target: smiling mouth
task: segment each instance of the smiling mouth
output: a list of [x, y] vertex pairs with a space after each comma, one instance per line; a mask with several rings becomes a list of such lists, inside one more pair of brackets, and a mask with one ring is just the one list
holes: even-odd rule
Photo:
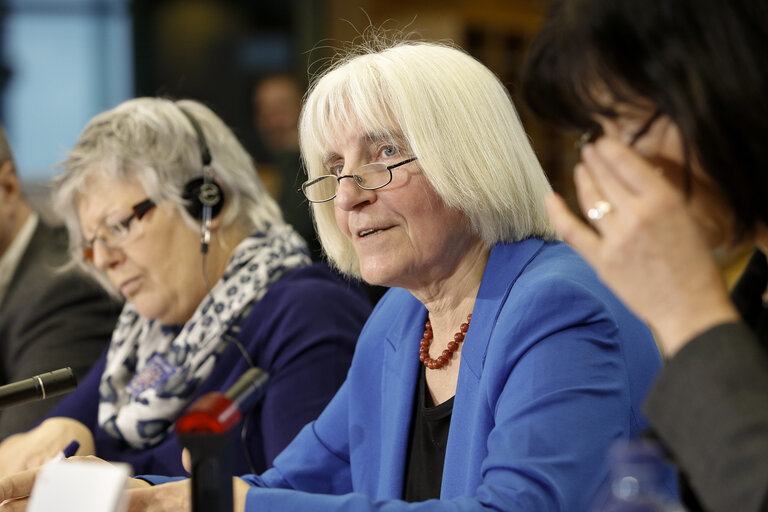
[[359, 238], [363, 238], [373, 234], [377, 234], [385, 231], [390, 228], [375, 228], [371, 229], [366, 229], [358, 232], [358, 236]]

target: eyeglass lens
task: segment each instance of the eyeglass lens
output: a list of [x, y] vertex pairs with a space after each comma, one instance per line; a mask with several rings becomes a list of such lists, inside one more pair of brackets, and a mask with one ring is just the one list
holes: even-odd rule
[[386, 186], [391, 179], [391, 175], [390, 171], [384, 163], [375, 163], [363, 166], [359, 168], [352, 174], [339, 176], [327, 175], [309, 181], [304, 184], [302, 189], [307, 198], [313, 202], [321, 202], [333, 199], [336, 195], [341, 179], [350, 178], [361, 188], [370, 190], [380, 188]]
[[[131, 227], [135, 220], [139, 221], [156, 205], [151, 199], [147, 199], [136, 204], [132, 208], [132, 213], [120, 221], [104, 223], [100, 235], [98, 229], [95, 236], [82, 246], [83, 255], [86, 260], [94, 262], [94, 244], [99, 241], [109, 248], [113, 248], [124, 242], [131, 233]], [[134, 235], [139, 233], [134, 230]]]

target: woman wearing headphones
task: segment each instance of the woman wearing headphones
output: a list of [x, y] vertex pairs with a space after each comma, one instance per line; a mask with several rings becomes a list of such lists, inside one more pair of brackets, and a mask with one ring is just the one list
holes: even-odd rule
[[76, 391], [59, 404], [38, 427], [0, 443], [0, 475], [36, 467], [75, 440], [80, 444], [78, 455], [96, 455], [106, 460], [131, 463], [136, 473], [182, 474], [181, 447], [173, 431], [175, 421], [188, 405], [205, 392], [226, 390], [248, 367], [259, 366], [271, 375], [265, 397], [245, 419], [241, 450], [237, 450], [236, 471], [263, 471], [303, 425], [320, 413], [345, 377], [355, 341], [370, 309], [363, 295], [322, 265], [311, 265], [305, 242], [283, 220], [276, 203], [266, 194], [249, 157], [229, 128], [212, 112], [198, 102], [145, 98], [127, 101], [91, 120], [65, 161], [55, 187], [55, 202], [69, 229], [73, 259], [97, 276], [106, 288], [127, 300], [106, 352]]

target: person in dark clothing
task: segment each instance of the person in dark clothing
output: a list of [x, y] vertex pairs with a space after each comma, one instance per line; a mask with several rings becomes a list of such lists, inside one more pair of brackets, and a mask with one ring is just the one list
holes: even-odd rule
[[[591, 225], [572, 214], [558, 196], [547, 197], [548, 212], [565, 239], [592, 264], [605, 282], [641, 317], [649, 322], [669, 360], [644, 405], [655, 433], [678, 465], [684, 481], [683, 495], [690, 510], [754, 512], [768, 509], [768, 316], [765, 307], [768, 242], [768, 74], [768, 3], [762, 0], [564, 0], [557, 3], [532, 46], [525, 70], [524, 93], [534, 112], [558, 124], [587, 131], [575, 175], [580, 207]], [[745, 243], [754, 244], [756, 253], [730, 299], [709, 249]]]
[[[11, 150], [4, 132], [0, 127], [0, 386], [67, 366], [71, 367], [79, 379], [84, 377], [107, 345], [120, 310], [119, 302], [110, 297], [93, 279], [77, 269], [62, 270], [69, 260], [67, 233], [63, 227], [47, 224], [24, 197]], [[55, 397], [9, 408], [0, 412], [0, 440], [30, 428], [63, 397]]]
[[306, 240], [313, 260], [319, 262], [322, 258], [322, 250], [311, 217], [309, 204], [300, 190], [300, 185], [307, 178], [301, 158], [299, 144], [298, 123], [303, 93], [303, 89], [295, 77], [286, 73], [265, 76], [254, 85], [252, 98], [254, 113], [254, 121], [263, 149], [257, 157], [260, 172], [270, 181], [271, 191], [276, 199], [286, 221]]

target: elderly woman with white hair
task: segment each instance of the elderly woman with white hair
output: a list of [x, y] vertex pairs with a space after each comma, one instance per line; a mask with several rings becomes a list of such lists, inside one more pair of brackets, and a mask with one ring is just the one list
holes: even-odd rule
[[[235, 509], [311, 511], [481, 510], [580, 511], [608, 474], [603, 454], [615, 439], [636, 437], [645, 425], [639, 406], [661, 360], [646, 325], [628, 312], [578, 256], [555, 238], [542, 204], [550, 186], [530, 146], [505, 87], [486, 67], [458, 49], [430, 43], [401, 43], [382, 50], [364, 48], [343, 59], [314, 83], [303, 108], [300, 126], [302, 151], [310, 177], [302, 189], [312, 205], [321, 242], [332, 262], [344, 273], [390, 287], [362, 330], [347, 380], [317, 420], [307, 425], [264, 473], [235, 479]], [[189, 482], [185, 480], [131, 490], [131, 510], [189, 510]], [[167, 479], [146, 476], [156, 485]]]
[[126, 102], [91, 119], [71, 151], [55, 184], [55, 202], [69, 229], [74, 259], [127, 301], [106, 352], [75, 392], [58, 405], [39, 426], [0, 444], [3, 474], [35, 467], [59, 452], [72, 441], [79, 442], [79, 454], [130, 463], [136, 472], [182, 476], [181, 447], [172, 427], [187, 405], [206, 392], [227, 390], [248, 367], [258, 366], [271, 375], [264, 399], [244, 418], [241, 444], [234, 464], [239, 472], [263, 471], [303, 425], [319, 414], [341, 384], [351, 361], [354, 344], [370, 309], [363, 294], [322, 264], [311, 265], [305, 242], [283, 220], [276, 203], [267, 194], [248, 155], [230, 130], [212, 111], [198, 102], [142, 98]]

